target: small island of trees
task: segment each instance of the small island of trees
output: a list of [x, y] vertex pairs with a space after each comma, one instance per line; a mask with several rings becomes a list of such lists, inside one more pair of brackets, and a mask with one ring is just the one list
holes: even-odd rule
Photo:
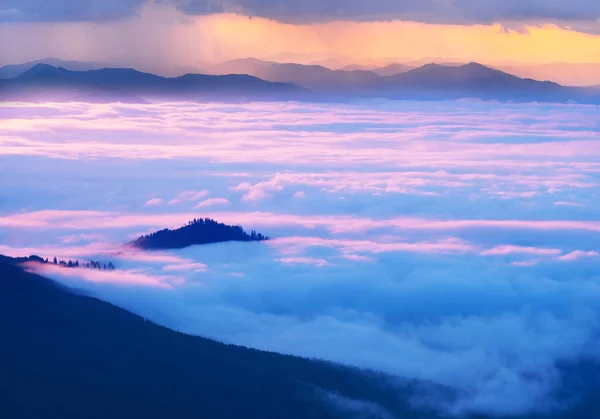
[[248, 242], [253, 241], [262, 241], [269, 240], [269, 237], [263, 235], [252, 230], [249, 234], [239, 226], [230, 226], [216, 221], [209, 218], [200, 218], [189, 222], [187, 225], [175, 230], [165, 229], [146, 235], [142, 236], [130, 243], [133, 246], [141, 249], [148, 250], [180, 249], [194, 245], [207, 244], [232, 241]]

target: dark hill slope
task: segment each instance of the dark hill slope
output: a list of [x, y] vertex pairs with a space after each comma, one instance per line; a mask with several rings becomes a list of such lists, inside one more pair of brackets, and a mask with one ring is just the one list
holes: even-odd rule
[[[25, 272], [7, 258], [0, 258], [0, 329], [3, 335], [0, 350], [0, 418], [15, 419], [59, 418], [64, 419], [123, 419], [206, 418], [233, 419], [356, 418], [381, 417], [384, 408], [393, 417], [405, 419], [432, 417], [410, 411], [402, 401], [401, 394], [410, 390], [381, 386], [381, 376], [322, 362], [258, 351], [224, 344], [171, 331], [107, 303], [88, 297], [71, 293], [68, 289], [42, 277]], [[323, 397], [325, 390], [379, 405], [358, 412], [336, 408]]]
[[[24, 271], [15, 263], [38, 258], [11, 259], [0, 255], [0, 329], [2, 340], [0, 347], [0, 418], [15, 419], [59, 418], [64, 419], [185, 419], [189, 418], [226, 419], [437, 419], [455, 417], [414, 410], [407, 402], [421, 385], [415, 382], [398, 383], [383, 375], [318, 361], [248, 349], [174, 332], [100, 300], [78, 294], [48, 279]], [[600, 366], [597, 362], [588, 361], [561, 366], [563, 374], [560, 395], [567, 410], [509, 417], [513, 419], [596, 419], [600, 406]], [[491, 419], [478, 414], [469, 419]], [[440, 390], [434, 393], [439, 397], [448, 392]], [[333, 400], [325, 394], [338, 395]]]

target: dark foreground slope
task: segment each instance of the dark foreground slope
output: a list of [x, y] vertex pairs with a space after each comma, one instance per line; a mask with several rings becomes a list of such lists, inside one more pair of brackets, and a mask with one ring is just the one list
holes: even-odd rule
[[[56, 418], [64, 419], [177, 418], [263, 419], [396, 417], [402, 419], [432, 417], [410, 411], [402, 401], [409, 388], [391, 388], [381, 385], [382, 377], [330, 364], [221, 344], [204, 338], [187, 336], [156, 325], [128, 312], [95, 299], [75, 294], [48, 279], [25, 272], [5, 258], [0, 258], [0, 329], [2, 337], [0, 348], [0, 418], [21, 419]], [[325, 397], [325, 390], [342, 396], [370, 402], [353, 411], [342, 399]]]
[[[407, 402], [422, 385], [412, 382], [398, 383], [384, 376], [322, 362], [264, 352], [220, 343], [171, 331], [102, 301], [77, 294], [45, 278], [25, 272], [10, 259], [0, 256], [0, 418], [13, 419], [59, 418], [64, 419], [185, 419], [189, 418], [216, 419], [318, 419], [322, 418], [367, 419], [436, 419], [453, 417], [412, 409]], [[569, 406], [566, 410], [509, 417], [517, 419], [597, 419], [600, 408], [600, 367], [595, 361], [562, 366], [562, 405]], [[448, 392], [435, 391], [435, 401]], [[490, 419], [485, 416], [470, 416], [471, 419]]]
[[231, 226], [217, 222], [208, 218], [203, 219], [195, 219], [186, 225], [174, 230], [168, 229], [164, 229], [138, 238], [129, 245], [146, 250], [179, 249], [195, 245], [236, 241], [240, 242], [259, 241], [268, 240], [268, 237], [254, 231], [248, 233], [239, 226]]

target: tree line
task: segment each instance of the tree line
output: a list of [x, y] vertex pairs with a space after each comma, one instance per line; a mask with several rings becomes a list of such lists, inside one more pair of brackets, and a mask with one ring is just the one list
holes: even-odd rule
[[[84, 263], [79, 264], [79, 260], [71, 261], [73, 260], [58, 260], [57, 257], [54, 257], [52, 263], [52, 264], [57, 265], [62, 267], [73, 268], [78, 268], [80, 267], [89, 269], [108, 270], [114, 270], [116, 269], [115, 265], [111, 262], [107, 264], [92, 260]], [[44, 263], [50, 263], [47, 257], [44, 261]]]

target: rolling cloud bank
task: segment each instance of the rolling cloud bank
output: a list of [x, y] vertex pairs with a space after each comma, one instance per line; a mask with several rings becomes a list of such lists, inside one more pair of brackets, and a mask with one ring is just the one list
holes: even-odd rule
[[[475, 101], [411, 103], [375, 100], [345, 105], [285, 103], [241, 104], [162, 103], [158, 104], [7, 104], [0, 108], [0, 164], [5, 169], [0, 179], [0, 254], [113, 262], [116, 271], [72, 269], [32, 264], [30, 268], [174, 329], [227, 342], [384, 371], [400, 378], [417, 378], [455, 388], [453, 399], [436, 398], [436, 407], [451, 414], [480, 412], [502, 416], [561, 410], [577, 401], [564, 391], [570, 365], [597, 360], [600, 313], [600, 292], [597, 268], [600, 258], [599, 179], [600, 173], [600, 122], [596, 106], [486, 103]], [[260, 231], [273, 239], [265, 242], [213, 244], [171, 251], [144, 252], [123, 245], [139, 236], [165, 227], [179, 227], [199, 216]], [[420, 403], [433, 403], [425, 386]]]

